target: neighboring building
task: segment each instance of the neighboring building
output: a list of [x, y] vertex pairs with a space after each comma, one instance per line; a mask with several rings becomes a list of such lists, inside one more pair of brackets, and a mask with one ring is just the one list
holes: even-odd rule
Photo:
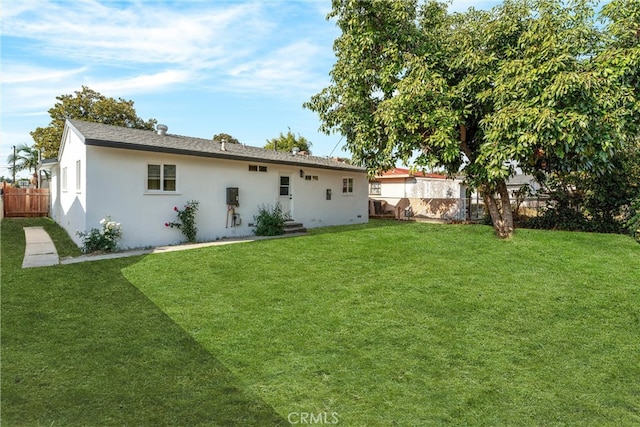
[[325, 158], [280, 152], [237, 144], [223, 144], [210, 140], [167, 134], [166, 127], [159, 125], [156, 132], [67, 119], [57, 162], [43, 162], [42, 169], [51, 170], [51, 217], [65, 229], [79, 246], [82, 242], [75, 232], [99, 227], [100, 220], [108, 215], [123, 225], [121, 248], [129, 248], [175, 244], [185, 240], [179, 230], [165, 227], [165, 223], [177, 220], [174, 206], [182, 207], [187, 201], [197, 200], [200, 204], [196, 217], [199, 240], [208, 241], [223, 238], [253, 235], [253, 219], [261, 206], [273, 206], [279, 202], [284, 211], [307, 228], [367, 222], [367, 177], [365, 169]]
[[442, 174], [424, 173], [419, 171], [413, 172], [408, 169], [396, 168], [379, 175], [369, 182], [370, 213], [374, 216], [379, 215], [392, 215], [399, 218], [415, 216], [441, 219], [464, 218], [463, 208], [466, 197], [466, 187], [459, 178], [451, 179]]
[[466, 190], [466, 187], [462, 187], [462, 180], [458, 179], [448, 179], [445, 175], [433, 173], [425, 173], [418, 171], [413, 172], [408, 169], [400, 168], [396, 168], [375, 177], [369, 184], [369, 194], [371, 198], [376, 198], [396, 200], [404, 198], [453, 198], [464, 197], [464, 192], [461, 193], [461, 188]]
[[[441, 174], [417, 172], [402, 168], [396, 168], [376, 176], [369, 183], [369, 194], [370, 204], [369, 211], [371, 216], [393, 216], [399, 219], [406, 219], [412, 217], [417, 217], [452, 220], [480, 219], [484, 214], [483, 200], [476, 191], [470, 191], [463, 181], [462, 177], [449, 178]], [[519, 174], [511, 178], [507, 183], [510, 196], [516, 206], [529, 208], [539, 208], [541, 202], [538, 193], [539, 187], [532, 176]], [[528, 186], [528, 193], [520, 191], [524, 186]]]

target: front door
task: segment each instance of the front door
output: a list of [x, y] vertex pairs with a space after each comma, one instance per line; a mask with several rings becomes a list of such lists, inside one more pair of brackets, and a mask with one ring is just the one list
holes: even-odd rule
[[279, 192], [278, 201], [280, 204], [282, 211], [285, 216], [292, 217], [292, 199], [293, 197], [291, 185], [291, 176], [287, 174], [279, 174]]

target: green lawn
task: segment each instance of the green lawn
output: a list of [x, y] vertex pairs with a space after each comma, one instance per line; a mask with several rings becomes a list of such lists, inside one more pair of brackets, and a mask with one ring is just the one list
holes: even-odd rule
[[368, 225], [314, 230], [306, 237], [270, 240], [122, 259], [25, 270], [20, 269], [24, 240], [21, 220], [2, 221], [2, 425], [287, 425], [307, 412], [344, 426], [478, 425], [599, 425], [640, 425], [640, 246], [627, 236], [520, 230], [511, 241], [497, 241], [489, 227], [377, 222]]

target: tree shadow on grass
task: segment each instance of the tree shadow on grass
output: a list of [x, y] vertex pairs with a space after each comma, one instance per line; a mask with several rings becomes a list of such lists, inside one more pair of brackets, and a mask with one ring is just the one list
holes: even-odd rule
[[170, 425], [174, 426], [221, 425], [287, 425], [286, 420], [260, 398], [245, 391], [240, 381], [221, 363], [123, 277], [121, 270], [139, 261], [140, 257], [20, 270], [17, 257], [3, 254], [2, 299], [2, 421], [8, 425]]

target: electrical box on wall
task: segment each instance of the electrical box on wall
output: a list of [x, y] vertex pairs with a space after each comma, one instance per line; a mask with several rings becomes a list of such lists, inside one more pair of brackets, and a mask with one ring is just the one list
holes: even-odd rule
[[236, 187], [228, 187], [226, 190], [227, 205], [238, 206], [239, 206], [239, 189]]

